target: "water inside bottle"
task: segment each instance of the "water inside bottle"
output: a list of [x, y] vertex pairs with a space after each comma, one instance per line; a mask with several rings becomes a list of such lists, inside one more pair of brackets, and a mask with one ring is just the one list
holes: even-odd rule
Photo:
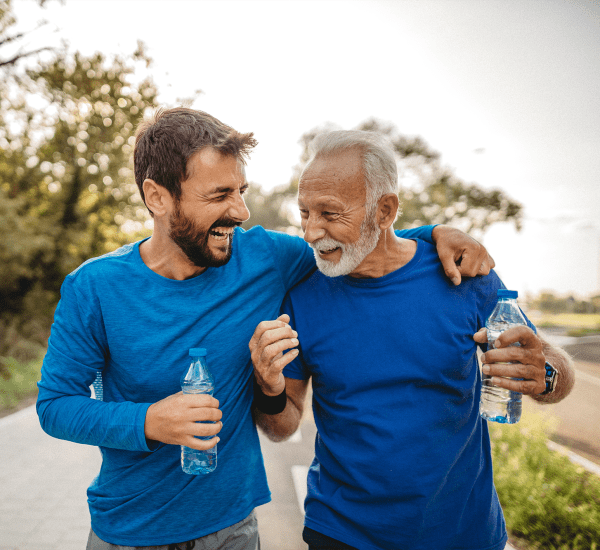
[[[483, 373], [482, 380], [481, 401], [480, 412], [481, 416], [487, 420], [494, 421], [500, 423], [513, 424], [520, 420], [522, 409], [521, 393], [494, 386], [491, 381], [492, 377]], [[500, 328], [487, 326], [489, 348], [493, 349], [495, 340], [500, 336], [500, 334], [509, 327], [500, 324]]]

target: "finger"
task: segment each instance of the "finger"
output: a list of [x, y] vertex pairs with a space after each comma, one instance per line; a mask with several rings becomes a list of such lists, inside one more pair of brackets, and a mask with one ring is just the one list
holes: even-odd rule
[[214, 437], [208, 440], [200, 439], [194, 437], [190, 435], [183, 438], [181, 444], [187, 447], [198, 450], [207, 450], [212, 448], [220, 441], [220, 437]]
[[294, 338], [288, 339], [280, 340], [264, 348], [261, 358], [262, 361], [273, 366], [277, 359], [285, 350], [296, 347], [299, 343], [298, 339]]
[[444, 271], [446, 275], [456, 287], [458, 285], [461, 283], [461, 275], [457, 267], [456, 263], [456, 259], [452, 251], [444, 249], [440, 249], [442, 250], [438, 250], [439, 258], [442, 264]]
[[487, 329], [485, 328], [481, 328], [473, 336], [474, 341], [478, 343], [487, 343]]
[[522, 363], [493, 363], [483, 365], [482, 370], [484, 374], [498, 377], [517, 378], [536, 381], [540, 381], [544, 379], [545, 371], [532, 364]]
[[488, 275], [491, 270], [495, 265], [493, 258], [489, 255], [485, 249], [484, 249], [482, 254], [483, 258], [477, 275]]
[[218, 409], [212, 408], [200, 408], [196, 409], [191, 409], [187, 417], [190, 421], [195, 422], [201, 422], [208, 421], [212, 422], [216, 421], [220, 421], [222, 417], [222, 411]]
[[524, 364], [530, 364], [542, 366], [545, 362], [543, 354], [540, 350], [533, 350], [523, 347], [515, 346], [511, 346], [500, 349], [492, 349], [485, 352], [481, 357], [482, 363], [487, 364], [514, 362]]
[[199, 422], [191, 423], [188, 429], [188, 433], [196, 437], [213, 437], [221, 431], [223, 424], [219, 421], [215, 422]]
[[192, 408], [213, 408], [218, 409], [219, 405], [219, 401], [211, 395], [207, 394], [183, 394], [181, 398], [183, 402], [187, 407]]
[[504, 348], [518, 342], [522, 348], [531, 349], [542, 349], [542, 342], [532, 329], [526, 326], [520, 326], [516, 327], [513, 327], [503, 332], [496, 340], [495, 347], [500, 348]]
[[263, 321], [259, 323], [254, 332], [249, 343], [249, 346], [252, 352], [258, 344], [259, 341], [265, 332], [272, 329], [277, 328], [288, 326], [290, 318], [287, 314], [282, 314], [275, 320]]
[[297, 337], [299, 334], [288, 325], [281, 327], [272, 329], [267, 331], [263, 334], [258, 342], [257, 348], [258, 350], [263, 349], [279, 341], [293, 339]]
[[464, 250], [462, 254], [459, 268], [458, 268], [462, 276], [472, 277], [476, 276], [481, 266], [482, 260], [479, 259], [479, 254], [475, 254], [471, 253], [467, 250]]
[[271, 366], [271, 371], [277, 373], [283, 372], [283, 369], [297, 357], [299, 353], [298, 349], [293, 349], [288, 352], [277, 357], [272, 361]]
[[536, 395], [545, 390], [545, 384], [535, 380], [519, 380], [510, 378], [506, 378], [494, 376], [491, 380], [492, 384], [495, 386], [516, 392], [528, 395]]

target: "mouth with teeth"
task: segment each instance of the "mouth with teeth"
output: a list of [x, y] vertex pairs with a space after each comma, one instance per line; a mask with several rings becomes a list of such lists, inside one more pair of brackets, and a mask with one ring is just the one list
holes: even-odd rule
[[319, 249], [318, 252], [319, 253], [321, 257], [326, 257], [330, 255], [339, 250], [340, 250], [340, 246], [328, 249]]
[[343, 255], [345, 249], [343, 244], [331, 238], [323, 238], [315, 242], [309, 244], [316, 255], [320, 258], [329, 262], [336, 262], [339, 255]]
[[223, 242], [227, 241], [231, 239], [234, 231], [234, 227], [214, 227], [209, 232], [210, 237], [217, 241], [221, 241]]

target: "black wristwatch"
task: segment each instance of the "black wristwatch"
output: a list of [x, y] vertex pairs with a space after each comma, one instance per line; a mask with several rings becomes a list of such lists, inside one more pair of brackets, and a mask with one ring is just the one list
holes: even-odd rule
[[546, 362], [545, 367], [546, 372], [545, 377], [546, 389], [540, 395], [546, 395], [552, 393], [555, 389], [557, 381], [558, 375], [557, 371], [550, 363]]

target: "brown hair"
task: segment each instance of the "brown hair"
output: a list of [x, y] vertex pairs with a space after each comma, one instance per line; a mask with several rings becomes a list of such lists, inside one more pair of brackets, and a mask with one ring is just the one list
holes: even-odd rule
[[180, 107], [171, 109], [159, 109], [151, 120], [143, 121], [137, 129], [134, 151], [134, 171], [136, 184], [144, 201], [143, 183], [145, 179], [151, 179], [168, 190], [177, 201], [181, 196], [181, 182], [189, 178], [188, 163], [191, 156], [205, 147], [211, 147], [223, 154], [235, 157], [240, 163], [245, 164], [250, 151], [257, 143], [252, 133], [241, 134], [207, 113], [187, 108]]

